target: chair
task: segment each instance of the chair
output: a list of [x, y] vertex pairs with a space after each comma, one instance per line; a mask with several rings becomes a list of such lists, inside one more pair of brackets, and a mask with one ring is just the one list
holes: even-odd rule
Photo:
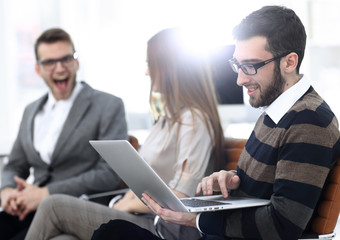
[[[314, 214], [311, 220], [311, 229], [309, 232], [305, 232], [301, 238], [301, 240], [314, 239], [320, 239], [329, 240], [334, 239], [335, 235], [334, 231], [338, 218], [340, 210], [340, 157], [336, 164], [332, 169], [329, 174], [322, 191], [319, 202], [317, 206]], [[232, 170], [236, 169], [237, 163], [240, 155], [246, 143], [247, 139], [240, 139], [226, 138], [225, 141], [224, 150], [226, 157], [225, 170]], [[156, 216], [154, 223], [155, 230], [157, 234], [160, 238], [164, 239], [164, 238], [158, 228], [159, 216]]]
[[224, 148], [224, 152], [226, 157], [225, 162], [225, 169], [228, 170], [235, 170], [237, 167], [237, 165], [239, 157], [240, 156], [247, 141], [246, 139], [226, 138], [225, 139]]
[[311, 230], [312, 232], [304, 234], [301, 239], [334, 239], [335, 235], [334, 231], [338, 218], [340, 210], [340, 157], [330, 172], [325, 183], [320, 199], [313, 216], [311, 220]]

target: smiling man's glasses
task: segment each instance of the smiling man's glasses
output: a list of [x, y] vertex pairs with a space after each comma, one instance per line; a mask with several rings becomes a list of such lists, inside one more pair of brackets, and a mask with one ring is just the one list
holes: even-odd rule
[[271, 62], [286, 56], [287, 55], [295, 51], [290, 51], [278, 56], [261, 62], [255, 63], [254, 64], [250, 63], [239, 64], [236, 60], [237, 59], [231, 59], [230, 58], [229, 63], [232, 69], [235, 73], [238, 73], [239, 69], [241, 69], [245, 75], [255, 75], [257, 74], [257, 70], [262, 67]]
[[69, 68], [75, 65], [73, 64], [78, 57], [78, 55], [76, 51], [74, 54], [70, 54], [65, 56], [61, 58], [55, 59], [48, 59], [36, 62], [40, 65], [47, 71], [51, 71], [56, 67], [56, 63], [59, 62], [61, 63], [63, 67], [68, 68]]

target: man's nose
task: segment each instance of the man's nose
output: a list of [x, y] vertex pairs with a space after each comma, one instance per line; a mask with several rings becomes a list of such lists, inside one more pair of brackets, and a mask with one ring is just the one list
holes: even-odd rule
[[249, 76], [244, 73], [241, 69], [238, 70], [237, 85], [239, 86], [243, 86], [250, 82], [250, 80]]
[[53, 70], [57, 71], [61, 71], [65, 70], [65, 68], [61, 61], [57, 61], [56, 64], [55, 69]]

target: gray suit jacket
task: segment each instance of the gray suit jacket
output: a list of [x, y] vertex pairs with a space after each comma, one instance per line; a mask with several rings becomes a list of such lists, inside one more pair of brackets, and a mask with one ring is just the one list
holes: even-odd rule
[[41, 158], [33, 145], [33, 135], [34, 117], [47, 100], [47, 94], [27, 106], [24, 112], [18, 135], [10, 154], [8, 163], [4, 168], [2, 175], [2, 188], [7, 186], [16, 187], [13, 177], [18, 176], [26, 179], [29, 175], [31, 166], [34, 170], [34, 184], [42, 186], [47, 186], [50, 194], [61, 193], [77, 196], [85, 193], [90, 194], [98, 192], [113, 190], [119, 185], [120, 179], [90, 145], [88, 140], [99, 139], [128, 139], [124, 106], [121, 99], [110, 94], [95, 90], [82, 81], [83, 88], [75, 100], [63, 127], [62, 131], [57, 142], [52, 156], [50, 165], [46, 164]]

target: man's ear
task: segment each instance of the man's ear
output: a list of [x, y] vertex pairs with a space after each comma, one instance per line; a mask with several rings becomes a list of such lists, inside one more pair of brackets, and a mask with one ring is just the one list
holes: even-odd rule
[[298, 63], [298, 57], [297, 53], [293, 52], [289, 54], [282, 59], [284, 61], [281, 61], [281, 68], [284, 72], [289, 73], [290, 73], [296, 70]]
[[35, 63], [35, 70], [37, 74], [41, 77], [40, 68], [38, 64], [39, 63]]
[[77, 64], [76, 68], [77, 72], [79, 70], [80, 66], [78, 59], [76, 61], [76, 66]]

